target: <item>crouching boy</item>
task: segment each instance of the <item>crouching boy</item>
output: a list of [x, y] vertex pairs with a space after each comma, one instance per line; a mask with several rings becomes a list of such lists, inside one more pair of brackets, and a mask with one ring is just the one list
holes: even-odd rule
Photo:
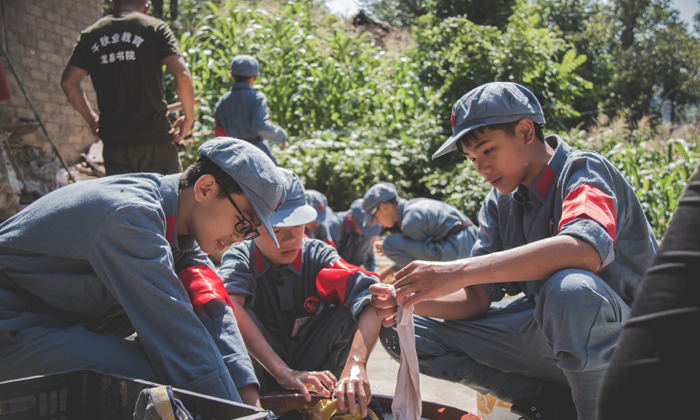
[[367, 270], [373, 272], [377, 271], [376, 260], [374, 254], [373, 245], [376, 237], [381, 231], [381, 226], [376, 223], [372, 223], [368, 226], [364, 226], [365, 213], [362, 207], [363, 199], [358, 199], [353, 202], [349, 210], [335, 213], [331, 216], [327, 222], [328, 229], [333, 242], [340, 256], [345, 260], [356, 266], [362, 266]]
[[377, 183], [365, 193], [362, 205], [366, 215], [363, 223], [366, 228], [378, 222], [382, 227], [391, 228], [395, 223], [401, 228], [401, 233], [388, 235], [382, 244], [377, 245], [377, 250], [393, 261], [392, 265], [383, 269], [379, 274], [382, 280], [416, 260], [437, 261], [451, 261], [469, 256], [477, 235], [477, 229], [468, 217], [451, 205], [431, 199], [421, 198], [406, 200], [398, 197], [395, 186], [390, 183]]
[[356, 409], [355, 396], [359, 399], [360, 413], [366, 417], [371, 392], [366, 370], [368, 356], [377, 338], [381, 323], [369, 302], [368, 286], [379, 282], [375, 276], [347, 263], [339, 258], [334, 248], [320, 241], [303, 238], [304, 225], [316, 218], [316, 211], [306, 204], [303, 187], [296, 175], [284, 169], [279, 169], [289, 180], [286, 199], [270, 220], [274, 227], [274, 236], [264, 231], [253, 242], [234, 245], [224, 254], [219, 272], [235, 308], [235, 314], [248, 351], [257, 361], [254, 365], [262, 391], [297, 389], [310, 401], [308, 388], [324, 395], [336, 388], [339, 408], [348, 407], [353, 414]]
[[[527, 419], [596, 419], [599, 386], [628, 315], [644, 272], [656, 252], [657, 243], [634, 191], [615, 167], [596, 152], [573, 149], [557, 136], [543, 137], [541, 126], [545, 122], [539, 102], [528, 89], [513, 83], [488, 83], [469, 92], [454, 105], [452, 117], [453, 134], [433, 156], [437, 157], [457, 148], [493, 187], [479, 213], [479, 236], [470, 258], [446, 263], [414, 262], [397, 274], [395, 302], [381, 286], [373, 290], [374, 302], [387, 325], [393, 323], [396, 301], [415, 307], [415, 321], [419, 362], [427, 374], [464, 384], [513, 404], [512, 410]], [[396, 353], [391, 328], [383, 331], [383, 342]], [[523, 293], [524, 297], [502, 301], [506, 294], [514, 296]]]
[[[89, 369], [122, 376], [153, 381], [225, 399], [256, 404], [258, 384], [223, 285], [210, 266], [205, 255], [256, 235], [261, 224], [272, 232], [268, 218], [284, 198], [284, 186], [273, 163], [257, 148], [240, 140], [222, 138], [206, 141], [199, 149], [200, 159], [183, 173], [165, 176], [149, 173], [114, 176], [68, 185], [40, 198], [0, 226], [0, 381], [80, 369]], [[132, 341], [123, 338], [138, 332], [138, 340]]]

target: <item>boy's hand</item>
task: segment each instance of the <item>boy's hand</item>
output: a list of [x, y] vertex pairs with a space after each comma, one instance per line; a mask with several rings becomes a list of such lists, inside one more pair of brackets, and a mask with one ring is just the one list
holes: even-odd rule
[[406, 306], [410, 307], [422, 301], [431, 300], [449, 295], [465, 287], [461, 281], [464, 274], [460, 272], [465, 262], [458, 261], [448, 262], [437, 262], [415, 261], [396, 273], [395, 277], [397, 281], [393, 284], [396, 291], [396, 300]]
[[382, 319], [382, 324], [386, 327], [392, 326], [396, 321], [397, 307], [397, 303], [393, 295], [393, 288], [391, 285], [381, 284], [372, 284], [368, 290], [371, 295], [370, 303], [375, 309], [377, 316]]
[[307, 402], [311, 402], [311, 397], [308, 391], [314, 391], [324, 397], [330, 397], [331, 393], [330, 391], [334, 390], [337, 382], [335, 376], [329, 371], [314, 372], [304, 371], [300, 371], [289, 369], [282, 378], [276, 378], [281, 386], [286, 389], [295, 389], [301, 392]]
[[375, 243], [375, 248], [377, 252], [380, 256], [384, 256], [383, 249], [383, 242], [378, 242], [380, 243]]
[[347, 405], [351, 414], [355, 414], [356, 410], [356, 403], [355, 398], [358, 397], [360, 411], [362, 418], [367, 417], [367, 407], [372, 397], [369, 381], [366, 372], [366, 367], [364, 363], [358, 362], [347, 363], [338, 382], [336, 394], [338, 409], [344, 411], [347, 397]]

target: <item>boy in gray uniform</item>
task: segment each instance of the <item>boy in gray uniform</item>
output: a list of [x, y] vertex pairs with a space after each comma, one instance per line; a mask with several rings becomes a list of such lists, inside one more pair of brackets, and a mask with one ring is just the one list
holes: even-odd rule
[[[367, 361], [382, 324], [369, 303], [368, 287], [378, 282], [376, 276], [349, 264], [339, 258], [334, 248], [320, 241], [303, 238], [304, 225], [316, 217], [315, 210], [306, 204], [302, 185], [294, 173], [281, 169], [290, 180], [286, 200], [270, 219], [274, 226], [274, 235], [263, 233], [255, 241], [234, 245], [224, 254], [219, 272], [234, 305], [237, 319], [248, 350], [255, 360], [256, 373], [262, 390], [297, 389], [310, 401], [307, 386], [326, 396], [335, 388], [340, 410], [346, 406], [345, 396], [351, 413], [355, 413], [355, 396], [359, 399], [360, 411], [365, 418], [372, 393], [366, 371]], [[275, 236], [280, 246], [273, 246]]]
[[247, 55], [238, 55], [231, 60], [231, 76], [235, 82], [229, 91], [223, 94], [216, 104], [215, 109], [215, 136], [225, 136], [242, 139], [251, 143], [261, 150], [278, 166], [279, 165], [270, 148], [268, 141], [277, 143], [283, 151], [286, 146], [287, 133], [282, 127], [272, 124], [269, 120], [266, 98], [264, 94], [253, 89], [254, 84], [259, 74], [259, 63], [254, 57]]
[[306, 200], [307, 204], [315, 209], [318, 215], [315, 220], [305, 225], [304, 235], [311, 239], [317, 239], [327, 243], [330, 245], [335, 246], [328, 234], [328, 231], [326, 225], [326, 221], [332, 218], [333, 212], [328, 205], [326, 196], [316, 190], [305, 190]]
[[[596, 419], [598, 394], [603, 373], [608, 365], [645, 270], [657, 251], [657, 243], [637, 196], [622, 174], [607, 159], [592, 151], [574, 150], [557, 136], [544, 137], [541, 127], [545, 120], [539, 103], [531, 91], [517, 84], [500, 82], [483, 85], [467, 93], [454, 105], [452, 117], [453, 133], [433, 157], [458, 149], [493, 186], [479, 213], [479, 236], [470, 258], [447, 263], [414, 262], [397, 274], [396, 300], [382, 286], [373, 291], [373, 301], [388, 326], [393, 322], [396, 301], [415, 306], [417, 354], [423, 371], [430, 375], [461, 383], [514, 404], [512, 410], [527, 419]], [[396, 353], [393, 329], [384, 329], [382, 343]], [[523, 293], [521, 298], [502, 300], [506, 294], [513, 296]]]
[[370, 224], [369, 226], [364, 226], [365, 213], [362, 207], [363, 199], [357, 199], [352, 204], [350, 210], [333, 214], [328, 223], [328, 227], [331, 237], [339, 255], [346, 261], [357, 266], [362, 266], [367, 270], [373, 272], [377, 272], [377, 267], [373, 247], [375, 238], [381, 231], [381, 226], [377, 223]]
[[478, 231], [469, 218], [460, 211], [448, 204], [436, 200], [421, 198], [406, 200], [398, 197], [395, 185], [388, 183], [377, 183], [366, 192], [362, 206], [365, 213], [364, 226], [370, 226], [375, 221], [384, 227], [391, 228], [396, 222], [401, 230], [401, 234], [389, 234], [383, 244], [377, 246], [377, 250], [392, 260], [394, 264], [382, 270], [379, 274], [382, 280], [415, 260], [436, 261], [450, 261], [468, 257], [475, 242]]
[[[205, 142], [199, 149], [200, 159], [182, 174], [164, 176], [151, 173], [120, 175], [69, 185], [44, 196], [0, 226], [0, 381], [79, 369], [89, 369], [134, 378], [145, 379], [230, 400], [256, 404], [258, 384], [237, 327], [226, 291], [204, 255], [257, 235], [261, 223], [271, 232], [270, 217], [284, 197], [284, 185], [271, 161], [256, 148], [240, 140], [221, 138]], [[137, 331], [138, 341], [122, 339]]]

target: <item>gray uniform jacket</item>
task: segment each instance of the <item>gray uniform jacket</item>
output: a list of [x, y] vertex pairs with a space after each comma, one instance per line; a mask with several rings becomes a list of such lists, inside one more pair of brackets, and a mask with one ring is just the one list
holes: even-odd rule
[[[486, 198], [479, 214], [480, 229], [477, 242], [472, 251], [472, 257], [510, 249], [546, 238], [562, 234], [574, 236], [589, 242], [598, 252], [602, 263], [597, 275], [607, 283], [628, 305], [633, 301], [644, 272], [656, 253], [658, 245], [637, 196], [622, 174], [606, 159], [596, 152], [584, 150], [575, 150], [557, 136], [549, 136], [546, 140], [556, 151], [531, 188], [522, 185], [513, 193], [504, 195], [493, 189]], [[505, 293], [513, 295], [523, 292], [530, 297], [538, 294], [546, 279], [538, 281], [484, 284], [493, 302], [501, 300]]]
[[367, 271], [377, 272], [377, 266], [373, 249], [374, 237], [370, 237], [365, 235], [358, 235], [352, 228], [348, 219], [351, 210], [335, 213], [330, 217], [326, 221], [331, 238], [341, 258], [354, 265], [360, 266], [364, 266]]
[[[179, 387], [227, 399], [238, 399], [236, 389], [214, 341], [194, 312], [186, 291], [175, 272], [194, 265], [208, 265], [208, 260], [190, 236], [177, 236], [177, 212], [179, 175], [134, 174], [108, 177], [66, 186], [39, 199], [0, 226], [0, 270], [20, 288], [37, 298], [52, 312], [60, 312], [95, 331], [118, 332], [110, 330], [110, 319], [126, 314], [159, 381]], [[0, 288], [0, 360], [51, 333], [57, 334], [75, 323], [50, 314], [29, 312], [13, 292]], [[40, 351], [48, 359], [54, 358], [70, 366], [71, 350], [54, 345]]]
[[269, 120], [266, 97], [263, 93], [255, 90], [249, 85], [245, 83], [234, 83], [230, 90], [222, 95], [215, 105], [215, 123], [224, 129], [227, 136], [246, 140], [258, 136], [265, 140], [271, 141], [280, 145], [286, 142], [288, 136], [283, 128], [273, 124]]
[[[356, 318], [365, 305], [369, 303], [370, 296], [368, 289], [370, 285], [378, 282], [378, 278], [366, 274], [354, 267], [345, 269], [336, 264], [340, 258], [334, 248], [322, 242], [304, 238], [302, 242], [301, 249], [294, 262], [277, 268], [262, 255], [252, 241], [233, 245], [224, 254], [221, 267], [218, 273], [224, 283], [229, 294], [240, 294], [245, 296], [246, 305], [250, 306], [260, 321], [271, 330], [291, 336], [297, 318], [313, 316], [321, 311], [326, 304], [333, 304], [348, 308]], [[321, 270], [333, 268], [325, 273]]]
[[[397, 208], [397, 222], [401, 230], [401, 235], [394, 234], [387, 236], [383, 244], [383, 253], [395, 263], [391, 266], [396, 270], [401, 269], [414, 260], [437, 261], [450, 261], [462, 258], [468, 257], [476, 239], [477, 230], [466, 215], [449, 204], [427, 198], [418, 198], [409, 200], [400, 199]], [[455, 231], [462, 224], [469, 225]]]

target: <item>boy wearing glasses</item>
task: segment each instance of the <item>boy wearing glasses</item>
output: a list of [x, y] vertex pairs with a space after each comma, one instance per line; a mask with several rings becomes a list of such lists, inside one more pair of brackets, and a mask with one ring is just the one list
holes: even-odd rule
[[279, 169], [289, 179], [284, 184], [292, 186], [288, 189], [286, 199], [277, 212], [269, 217], [275, 232], [264, 231], [253, 241], [234, 245], [224, 254], [219, 272], [235, 308], [235, 314], [248, 351], [253, 357], [256, 374], [262, 391], [274, 391], [284, 389], [297, 389], [310, 401], [309, 389], [324, 395], [335, 389], [340, 410], [347, 406], [353, 414], [356, 410], [355, 396], [359, 399], [360, 411], [365, 418], [371, 393], [366, 371], [366, 362], [379, 333], [380, 322], [369, 302], [368, 286], [379, 283], [376, 276], [349, 264], [340, 258], [334, 248], [320, 241], [303, 238], [304, 225], [316, 218], [316, 211], [306, 203], [303, 187], [297, 176], [289, 171]]
[[[115, 176], [73, 184], [44, 196], [0, 226], [0, 381], [79, 369], [89, 369], [127, 377], [149, 380], [229, 400], [257, 404], [257, 381], [238, 329], [227, 293], [204, 255], [258, 235], [262, 224], [269, 233], [273, 229], [268, 219], [283, 201], [285, 186], [271, 161], [258, 149], [243, 140], [219, 138], [205, 142], [199, 149], [200, 159], [182, 174], [164, 176], [148, 173]], [[137, 342], [123, 339], [138, 332]]]
[[451, 261], [469, 256], [476, 239], [478, 231], [469, 218], [460, 211], [448, 204], [431, 199], [421, 198], [406, 200], [398, 197], [395, 186], [390, 183], [378, 183], [370, 188], [364, 196], [362, 207], [366, 214], [363, 223], [366, 228], [377, 222], [383, 227], [390, 228], [397, 223], [402, 233], [388, 235], [382, 244], [377, 244], [377, 250], [393, 261], [392, 265], [382, 270], [379, 274], [382, 280], [406, 266], [414, 260], [437, 261]]

